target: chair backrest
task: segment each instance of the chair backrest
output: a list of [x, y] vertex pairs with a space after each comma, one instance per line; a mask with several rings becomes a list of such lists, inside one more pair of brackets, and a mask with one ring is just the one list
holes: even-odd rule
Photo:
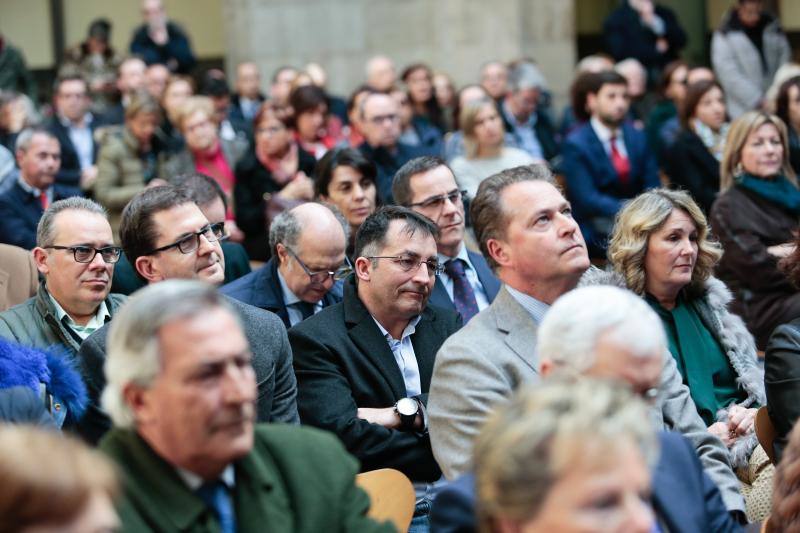
[[368, 516], [378, 521], [391, 521], [399, 531], [407, 531], [413, 516], [415, 505], [415, 493], [412, 483], [402, 472], [392, 469], [380, 469], [356, 475], [356, 484], [369, 494], [371, 502]]
[[0, 312], [23, 302], [36, 294], [39, 282], [37, 269], [31, 252], [18, 247], [0, 243]]
[[772, 463], [776, 464], [774, 448], [773, 443], [776, 436], [776, 431], [768, 413], [766, 405], [758, 409], [755, 419], [755, 431], [759, 442]]

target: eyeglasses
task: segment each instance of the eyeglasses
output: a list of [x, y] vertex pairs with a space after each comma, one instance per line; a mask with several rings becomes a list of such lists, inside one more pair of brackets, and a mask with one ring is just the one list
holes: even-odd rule
[[72, 253], [75, 261], [79, 263], [91, 263], [99, 252], [104, 262], [108, 264], [113, 264], [119, 261], [122, 249], [119, 247], [112, 246], [100, 248], [99, 249], [87, 246], [68, 246], [53, 245], [43, 247], [46, 248], [60, 250], [67, 250]]
[[451, 191], [446, 194], [434, 196], [420, 202], [408, 204], [407, 207], [420, 207], [424, 209], [432, 209], [439, 210], [443, 208], [447, 199], [452, 203], [456, 204], [461, 201], [463, 197], [467, 194], [467, 190], [456, 190], [458, 189]]
[[201, 234], [209, 242], [213, 242], [224, 239], [225, 235], [223, 222], [207, 225], [198, 231], [191, 233], [172, 243], [152, 250], [142, 255], [151, 255], [173, 248], [177, 247], [180, 252], [184, 254], [188, 254], [193, 252], [199, 248]]
[[346, 278], [352, 271], [352, 267], [347, 257], [345, 255], [345, 264], [344, 264], [334, 271], [322, 271], [312, 272], [292, 249], [284, 245], [287, 251], [297, 262], [305, 272], [309, 276], [311, 283], [321, 284], [327, 281], [329, 277], [333, 278], [336, 281]]
[[375, 125], [379, 125], [384, 122], [389, 121], [394, 122], [399, 120], [399, 115], [395, 114], [389, 114], [385, 115], [380, 115], [372, 117], [366, 120]]
[[409, 272], [413, 270], [418, 270], [422, 264], [426, 265], [428, 273], [430, 277], [440, 274], [444, 271], [444, 267], [439, 264], [438, 260], [431, 259], [426, 261], [420, 261], [418, 256], [399, 255], [397, 256], [366, 256], [366, 258], [371, 260], [380, 259], [390, 259], [394, 262], [399, 265], [404, 272]]

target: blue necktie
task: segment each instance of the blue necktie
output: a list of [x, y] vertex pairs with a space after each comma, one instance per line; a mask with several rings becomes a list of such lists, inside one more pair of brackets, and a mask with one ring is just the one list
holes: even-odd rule
[[477, 301], [472, 287], [466, 275], [463, 260], [457, 258], [449, 260], [445, 263], [445, 271], [453, 282], [453, 301], [456, 309], [461, 315], [465, 325], [473, 316], [479, 312]]
[[220, 524], [221, 529], [223, 533], [236, 533], [236, 519], [228, 490], [223, 482], [218, 480], [211, 482], [205, 482], [196, 492], [197, 494], [215, 514]]

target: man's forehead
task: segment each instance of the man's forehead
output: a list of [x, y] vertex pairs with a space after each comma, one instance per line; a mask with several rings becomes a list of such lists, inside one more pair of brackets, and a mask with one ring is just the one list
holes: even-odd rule
[[103, 215], [84, 210], [72, 209], [67, 209], [56, 214], [53, 220], [54, 239], [58, 241], [68, 241], [73, 244], [98, 242], [104, 244], [110, 244], [113, 240], [110, 224]]
[[407, 220], [392, 220], [386, 235], [384, 250], [391, 249], [396, 252], [409, 251], [421, 256], [436, 256], [436, 243], [433, 235], [425, 232], [419, 228], [415, 228], [408, 224]]
[[370, 94], [365, 97], [364, 103], [364, 110], [366, 114], [371, 115], [378, 114], [384, 112], [390, 112], [395, 110], [397, 106], [395, 100], [390, 95], [382, 94]]
[[30, 147], [28, 151], [34, 152], [44, 152], [42, 151], [60, 153], [60, 145], [57, 139], [42, 133], [36, 133], [31, 138]]
[[156, 212], [153, 216], [154, 225], [158, 234], [164, 236], [175, 236], [190, 232], [198, 231], [198, 230], [209, 223], [198, 206], [193, 202], [189, 202]]
[[453, 174], [448, 167], [443, 164], [427, 171], [412, 176], [409, 181], [412, 193], [415, 201], [432, 196], [449, 193], [454, 189], [458, 188]]
[[502, 205], [509, 215], [517, 214], [521, 212], [530, 213], [545, 210], [557, 209], [567, 201], [556, 187], [543, 180], [529, 180], [512, 184], [504, 189], [501, 194]]

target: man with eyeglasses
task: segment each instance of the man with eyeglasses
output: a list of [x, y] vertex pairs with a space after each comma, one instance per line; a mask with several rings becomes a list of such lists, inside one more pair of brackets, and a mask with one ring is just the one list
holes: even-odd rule
[[342, 281], [351, 271], [345, 255], [349, 226], [342, 216], [337, 217], [331, 209], [319, 203], [309, 202], [280, 213], [270, 225], [269, 242], [272, 256], [265, 266], [223, 287], [221, 292], [245, 303], [273, 312], [282, 320], [287, 329], [297, 324], [326, 307], [342, 300]]
[[377, 168], [376, 182], [379, 196], [385, 205], [393, 203], [392, 194], [392, 179], [397, 170], [405, 163], [413, 158], [429, 154], [424, 149], [398, 142], [401, 134], [400, 119], [400, 110], [397, 101], [389, 94], [378, 92], [370, 92], [361, 99], [360, 107], [361, 127], [365, 141], [358, 148], [367, 158], [374, 162]]
[[411, 479], [417, 490], [417, 504], [411, 530], [420, 525], [426, 531], [431, 484], [440, 478], [441, 472], [431, 452], [425, 407], [436, 352], [443, 342], [460, 327], [460, 318], [455, 312], [426, 305], [440, 267], [435, 243], [439, 230], [430, 220], [407, 208], [387, 205], [369, 216], [358, 230], [355, 246], [354, 275], [345, 281], [343, 301], [326, 309], [289, 330], [289, 336], [295, 356], [294, 365], [298, 383], [298, 407], [302, 421], [336, 433], [349, 451], [360, 460], [362, 471], [384, 468], [399, 469]]
[[121, 249], [115, 245], [105, 209], [91, 200], [79, 196], [53, 202], [44, 212], [37, 228], [37, 245], [32, 252], [37, 268], [43, 279], [36, 295], [25, 302], [0, 313], [0, 336], [24, 345], [40, 348], [59, 346], [72, 355], [77, 353], [82, 341], [112, 318], [125, 299], [123, 295], [109, 294], [114, 265], [120, 257]]
[[402, 166], [395, 175], [392, 187], [393, 195], [396, 202], [426, 216], [437, 224], [440, 234], [437, 244], [439, 262], [445, 268], [437, 277], [430, 299], [430, 304], [458, 311], [465, 324], [477, 313], [489, 306], [499, 291], [500, 283], [491, 270], [482, 255], [467, 250], [464, 241], [465, 227], [464, 194], [459, 189], [452, 171], [440, 157], [425, 156], [411, 160]]
[[[188, 189], [169, 185], [147, 188], [135, 196], [123, 211], [120, 227], [120, 236], [125, 254], [139, 276], [151, 284], [170, 279], [197, 279], [218, 287], [224, 280], [224, 257], [219, 241], [224, 235], [223, 223], [210, 224]], [[280, 320], [273, 314], [228, 297], [229, 302], [236, 311], [248, 341], [253, 350], [253, 361], [258, 387], [257, 416], [259, 421], [297, 423], [296, 383], [292, 368], [292, 356], [285, 330]], [[87, 380], [91, 404], [79, 427], [82, 437], [91, 442], [96, 442], [110, 427], [110, 420], [99, 408], [99, 397], [105, 385], [104, 370], [108, 327], [100, 329], [83, 342], [80, 349], [81, 370]]]

